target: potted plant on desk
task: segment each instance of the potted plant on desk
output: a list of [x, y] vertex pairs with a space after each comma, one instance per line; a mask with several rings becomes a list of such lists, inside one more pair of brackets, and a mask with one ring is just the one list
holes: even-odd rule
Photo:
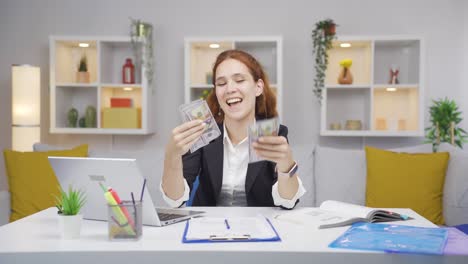
[[85, 197], [84, 193], [80, 190], [74, 190], [70, 185], [67, 193], [60, 188], [60, 195], [55, 197], [56, 199], [56, 207], [58, 208], [59, 220], [60, 228], [62, 232], [62, 238], [67, 239], [71, 239], [78, 238], [80, 235], [82, 216], [79, 212], [85, 203]]

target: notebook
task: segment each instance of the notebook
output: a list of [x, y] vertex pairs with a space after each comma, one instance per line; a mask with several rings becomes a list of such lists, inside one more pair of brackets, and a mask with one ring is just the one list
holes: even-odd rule
[[[105, 187], [110, 187], [117, 192], [121, 200], [131, 200], [131, 192], [133, 192], [136, 199], [140, 199], [144, 179], [138, 167], [135, 159], [93, 158], [50, 157], [49, 161], [63, 190], [67, 190], [70, 185], [86, 192], [86, 203], [81, 212], [84, 219], [107, 221], [108, 208], [106, 200], [102, 189], [99, 185], [100, 181]], [[162, 226], [186, 220], [204, 213], [205, 212], [180, 209], [160, 208], [155, 207], [146, 186], [143, 193], [143, 225], [156, 226]]]
[[327, 200], [322, 203], [319, 208], [303, 208], [275, 216], [275, 218], [299, 223], [304, 222], [315, 225], [320, 229], [350, 225], [356, 222], [369, 222], [373, 223], [380, 222], [401, 221], [414, 219], [411, 217], [393, 212], [386, 209], [372, 208], [349, 203], [331, 200]]

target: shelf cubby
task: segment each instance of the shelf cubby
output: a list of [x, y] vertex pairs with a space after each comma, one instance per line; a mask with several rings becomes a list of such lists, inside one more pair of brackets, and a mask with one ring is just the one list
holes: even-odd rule
[[[326, 85], [321, 108], [321, 136], [384, 136], [395, 137], [424, 136], [423, 124], [424, 116], [424, 109], [422, 96], [424, 88], [423, 65], [423, 40], [416, 37], [386, 37], [341, 37], [333, 41], [332, 49], [328, 50], [329, 60], [325, 81]], [[354, 79], [353, 85], [339, 85], [337, 79], [341, 69], [339, 62], [347, 58], [352, 59], [353, 63], [350, 69]], [[362, 120], [362, 131], [346, 131], [346, 120]], [[390, 69], [398, 69], [398, 82], [391, 78]], [[339, 123], [342, 130], [336, 130], [337, 126], [332, 130], [329, 125]], [[347, 47], [341, 47], [343, 43], [348, 43]]]
[[[68, 134], [132, 134], [139, 135], [155, 133], [152, 106], [154, 93], [151, 84], [142, 73], [146, 70], [136, 59], [135, 54], [146, 54], [145, 46], [141, 39], [132, 43], [131, 37], [98, 37], [50, 36], [50, 83], [51, 91], [50, 95], [51, 113], [50, 132]], [[77, 108], [80, 117], [84, 117], [87, 106], [93, 106], [96, 110], [96, 128], [69, 127], [67, 120], [68, 111], [72, 108]], [[75, 77], [79, 60], [84, 53], [88, 60], [88, 70], [90, 77], [90, 83], [77, 83]], [[127, 58], [131, 58], [135, 68], [135, 83], [125, 85], [122, 80], [122, 68]], [[123, 98], [130, 99], [131, 104], [118, 105], [118, 101], [113, 107], [110, 102], [112, 98]], [[87, 43], [89, 47], [79, 47], [80, 43]]]

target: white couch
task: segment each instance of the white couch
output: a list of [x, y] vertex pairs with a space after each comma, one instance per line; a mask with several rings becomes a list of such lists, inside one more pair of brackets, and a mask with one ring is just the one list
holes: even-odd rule
[[[292, 146], [294, 155], [299, 165], [299, 174], [307, 191], [298, 206], [318, 206], [325, 200], [331, 199], [365, 205], [366, 163], [364, 150], [347, 150], [308, 145]], [[468, 223], [468, 152], [461, 151], [449, 145], [442, 145], [440, 151], [449, 151], [451, 155], [445, 181], [443, 203], [444, 215], [447, 225], [455, 225]], [[156, 204], [160, 205], [164, 204], [157, 188], [162, 169], [157, 171], [153, 168], [162, 168], [164, 155], [162, 149], [149, 155], [145, 152], [135, 152], [115, 151], [111, 153], [97, 153], [91, 152], [90, 156], [99, 157], [136, 158], [142, 172], [151, 172], [151, 175], [144, 175], [148, 180], [149, 190]], [[10, 204], [8, 192], [2, 191], [0, 195], [0, 225], [8, 222]], [[398, 149], [393, 149], [394, 151], [409, 152], [431, 152], [431, 145], [420, 145], [420, 146]], [[43, 151], [51, 148], [43, 144], [35, 145], [35, 150]]]

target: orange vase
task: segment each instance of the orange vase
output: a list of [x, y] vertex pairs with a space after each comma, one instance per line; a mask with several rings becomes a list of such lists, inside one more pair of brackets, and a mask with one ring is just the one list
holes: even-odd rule
[[341, 84], [352, 84], [353, 82], [353, 77], [351, 73], [349, 68], [343, 67], [342, 67], [341, 71], [338, 77], [338, 83]]

